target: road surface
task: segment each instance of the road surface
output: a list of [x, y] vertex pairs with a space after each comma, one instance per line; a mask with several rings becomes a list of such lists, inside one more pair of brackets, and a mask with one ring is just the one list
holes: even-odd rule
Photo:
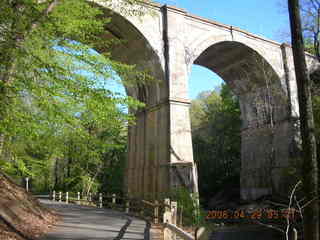
[[40, 200], [42, 203], [55, 210], [62, 216], [62, 220], [55, 225], [51, 232], [43, 236], [40, 240], [118, 240], [122, 239], [139, 240], [148, 238], [148, 231], [146, 222], [140, 219], [128, 216], [124, 213], [108, 209], [102, 209], [91, 207], [55, 202], [48, 200]]

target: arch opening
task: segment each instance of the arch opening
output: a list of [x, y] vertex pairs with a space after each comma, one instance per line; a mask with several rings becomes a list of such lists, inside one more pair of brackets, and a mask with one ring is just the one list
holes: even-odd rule
[[[124, 75], [119, 72], [119, 76], [122, 78], [128, 95], [133, 97], [144, 103], [148, 106], [154, 105], [167, 97], [165, 77], [159, 56], [142, 32], [140, 32], [136, 26], [123, 16], [107, 8], [102, 8], [106, 17], [110, 17], [111, 22], [105, 25], [106, 34], [100, 37], [109, 39], [116, 44], [109, 46], [97, 46], [98, 51], [107, 51], [111, 53], [111, 58], [117, 61], [133, 66], [136, 72], [140, 70], [141, 74]], [[141, 81], [141, 79], [148, 79], [145, 81]]]
[[286, 93], [281, 86], [280, 78], [269, 63], [259, 54], [256, 51], [242, 43], [233, 41], [224, 41], [212, 45], [205, 50], [198, 56], [193, 63], [205, 67], [219, 75], [225, 82], [239, 101], [241, 116], [240, 114], [241, 123], [239, 127], [239, 133], [241, 137], [241, 147], [239, 156], [241, 159], [240, 182], [240, 194], [242, 199], [256, 199], [264, 195], [280, 193], [285, 188], [284, 184], [279, 184], [280, 178], [285, 177], [282, 173], [280, 169], [284, 162], [281, 158], [289, 158], [283, 155], [282, 145], [280, 141], [289, 141], [285, 138], [291, 133], [291, 128], [287, 120], [289, 115], [288, 102]]
[[[104, 11], [104, 17], [111, 17], [111, 22], [105, 25], [105, 33], [98, 37], [107, 39], [110, 42], [116, 42], [112, 45], [103, 45], [104, 41], [98, 41], [94, 48], [88, 50], [95, 54], [105, 54], [109, 59], [117, 61], [121, 65], [128, 64], [123, 69], [121, 66], [119, 71], [114, 72], [116, 76], [112, 76], [119, 80], [125, 88], [127, 95], [136, 99], [145, 104], [145, 108], [133, 109], [128, 109], [129, 113], [135, 114], [135, 124], [129, 125], [128, 127], [127, 146], [127, 160], [125, 165], [123, 193], [139, 197], [155, 197], [157, 193], [162, 192], [163, 189], [167, 190], [168, 183], [165, 182], [168, 179], [166, 169], [160, 166], [160, 160], [167, 161], [168, 149], [166, 146], [169, 141], [169, 135], [162, 130], [169, 128], [167, 120], [168, 113], [168, 109], [167, 105], [161, 106], [162, 101], [167, 100], [168, 94], [167, 87], [160, 58], [143, 33], [139, 31], [135, 25], [127, 19], [119, 14], [102, 6], [94, 5]], [[94, 74], [87, 71], [81, 70], [84, 75], [89, 75]], [[130, 69], [129, 73], [121, 70]], [[109, 88], [108, 84], [102, 87]], [[163, 137], [158, 138], [159, 134]], [[164, 182], [160, 182], [162, 178]], [[110, 72], [115, 71], [111, 69]]]
[[[104, 8], [105, 15], [111, 17], [111, 23], [106, 26], [106, 33], [103, 37], [113, 39], [119, 43], [110, 47], [111, 58], [123, 63], [134, 66], [136, 71], [140, 74], [125, 75], [118, 73], [121, 79], [123, 79], [127, 94], [137, 99], [145, 104], [144, 108], [137, 111], [128, 110], [135, 114], [135, 124], [128, 127], [128, 150], [126, 167], [124, 192], [129, 195], [134, 197], [155, 198], [168, 189], [168, 173], [162, 166], [167, 160], [168, 156], [169, 134], [162, 129], [169, 129], [169, 124], [167, 118], [169, 115], [169, 107], [162, 103], [168, 99], [168, 84], [165, 80], [164, 68], [161, 63], [161, 58], [158, 54], [152, 47], [147, 38], [134, 24], [124, 17], [117, 13]], [[140, 81], [139, 76], [148, 80], [146, 81]], [[132, 78], [138, 81], [132, 83]], [[102, 45], [101, 51], [105, 50]]]
[[[211, 206], [215, 201], [215, 195], [228, 189], [228, 193], [224, 192], [224, 198], [226, 194], [230, 197], [235, 198], [236, 193], [239, 195], [240, 181], [240, 164], [241, 136], [240, 132], [241, 124], [239, 103], [238, 99], [231, 91], [228, 85], [216, 74], [207, 68], [194, 65], [190, 76], [189, 83], [192, 93], [194, 90], [194, 85], [203, 85], [198, 93], [197, 97], [191, 100], [190, 116], [191, 118], [191, 131], [194, 162], [196, 163], [198, 170], [199, 193], [201, 206], [207, 209], [217, 209], [224, 206]], [[233, 200], [229, 199], [230, 200], [222, 201], [224, 205], [229, 204]], [[198, 72], [199, 67], [203, 70]]]

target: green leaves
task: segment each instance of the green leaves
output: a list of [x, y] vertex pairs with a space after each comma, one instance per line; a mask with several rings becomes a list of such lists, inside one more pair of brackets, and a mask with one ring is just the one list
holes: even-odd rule
[[[37, 177], [39, 186], [46, 187], [56, 185], [62, 187], [75, 187], [76, 180], [83, 176], [84, 187], [91, 188], [100, 176], [104, 174], [111, 161], [122, 161], [126, 147], [126, 127], [134, 122], [134, 116], [128, 113], [126, 109], [136, 109], [144, 105], [135, 99], [110, 92], [107, 88], [111, 82], [120, 82], [127, 86], [146, 83], [152, 78], [146, 73], [138, 71], [135, 67], [112, 60], [108, 49], [114, 40], [103, 37], [107, 32], [105, 27], [110, 21], [101, 8], [84, 0], [37, 1], [33, 0], [9, 1], [4, 0], [0, 7], [0, 136], [5, 138], [4, 150], [0, 158], [7, 171], [17, 175], [28, 175]], [[51, 181], [47, 186], [40, 185], [41, 183]], [[101, 49], [100, 54], [93, 49]]]
[[[240, 131], [241, 125], [240, 112], [239, 103], [237, 97], [233, 95], [230, 89], [227, 85], [222, 85], [220, 91], [207, 92], [200, 94], [198, 98], [192, 101], [191, 108], [192, 132], [194, 155], [195, 160], [199, 168], [199, 179], [200, 195], [207, 201], [212, 197], [212, 193], [218, 191], [228, 181], [235, 185], [239, 184], [240, 163], [241, 135]], [[211, 179], [208, 183], [207, 179]]]

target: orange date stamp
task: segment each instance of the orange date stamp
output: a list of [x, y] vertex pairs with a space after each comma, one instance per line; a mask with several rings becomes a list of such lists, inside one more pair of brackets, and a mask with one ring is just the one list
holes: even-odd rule
[[288, 219], [292, 220], [296, 218], [297, 217], [295, 209], [273, 210], [275, 209], [259, 209], [261, 210], [257, 210], [250, 212], [249, 212], [242, 210], [214, 210], [208, 211], [208, 213], [206, 217], [207, 220], [212, 219], [221, 219], [219, 220], [226, 219], [231, 219], [235, 220], [240, 219], [249, 219], [253, 220], [266, 219], [274, 220], [279, 219]]

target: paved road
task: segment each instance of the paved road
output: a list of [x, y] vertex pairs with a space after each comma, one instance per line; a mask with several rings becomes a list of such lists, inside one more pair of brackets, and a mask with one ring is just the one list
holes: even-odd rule
[[126, 239], [135, 240], [139, 240], [147, 238], [147, 234], [145, 234], [147, 226], [145, 221], [136, 218], [130, 217], [120, 212], [107, 209], [101, 209], [90, 207], [54, 202], [47, 200], [41, 200], [41, 202], [49, 207], [54, 209], [63, 217], [61, 221], [56, 224], [51, 232], [42, 237], [41, 240], [115, 240]]

